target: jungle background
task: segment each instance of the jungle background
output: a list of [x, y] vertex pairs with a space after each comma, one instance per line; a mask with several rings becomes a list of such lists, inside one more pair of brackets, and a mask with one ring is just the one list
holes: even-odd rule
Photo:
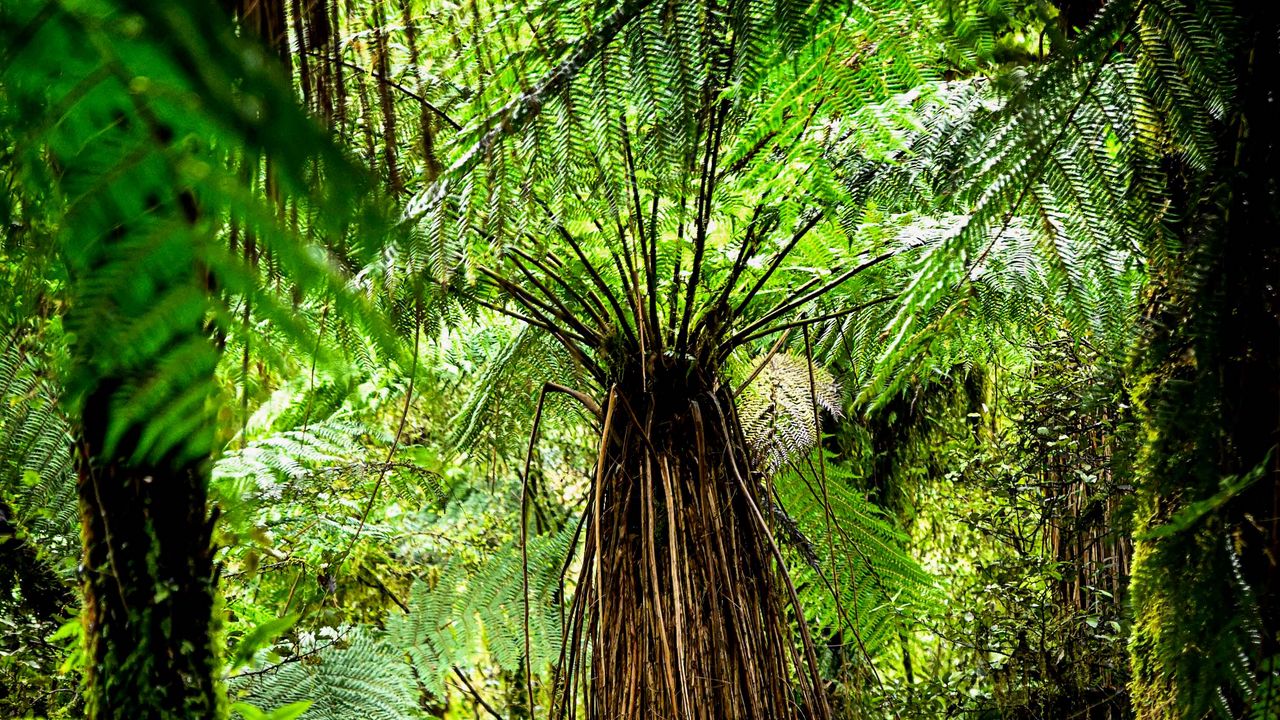
[[536, 0], [236, 0], [160, 3], [143, 0], [5, 0], [0, 14], [0, 458], [0, 716], [19, 718], [723, 718], [1280, 718], [1280, 248], [1275, 141], [1280, 9], [1224, 0]]

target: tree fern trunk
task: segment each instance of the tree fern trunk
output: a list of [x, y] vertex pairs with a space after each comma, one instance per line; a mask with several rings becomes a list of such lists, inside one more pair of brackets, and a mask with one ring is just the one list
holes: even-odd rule
[[[1183, 167], [1188, 186], [1181, 195], [1180, 240], [1184, 249], [1173, 265], [1154, 266], [1155, 288], [1135, 399], [1148, 432], [1140, 467], [1138, 533], [1164, 527], [1165, 532], [1136, 543], [1134, 558], [1133, 700], [1139, 719], [1201, 717], [1215, 705], [1238, 717], [1249, 704], [1257, 664], [1280, 653], [1280, 576], [1276, 575], [1280, 546], [1280, 460], [1274, 449], [1280, 437], [1280, 222], [1275, 195], [1278, 178], [1274, 128], [1280, 119], [1274, 99], [1280, 59], [1274, 40], [1280, 25], [1277, 8], [1268, 3], [1236, 4], [1241, 16], [1233, 49], [1239, 81], [1236, 112], [1219, 129], [1218, 164], [1200, 177]], [[1228, 476], [1241, 477], [1257, 471], [1261, 477], [1221, 506], [1189, 519], [1185, 510], [1220, 493]]]
[[84, 427], [88, 460], [81, 459], [79, 487], [84, 553], [84, 623], [87, 641], [86, 682], [90, 718], [102, 719], [216, 718], [217, 698], [214, 676], [216, 656], [211, 631], [215, 584], [210, 537], [212, 522], [206, 510], [205, 472], [199, 463], [132, 465], [118, 458], [97, 456], [107, 429], [109, 390], [103, 387], [85, 404]]
[[[216, 284], [191, 247], [204, 239], [194, 233], [162, 257], [169, 272], [136, 279], [133, 285], [153, 292], [145, 302], [112, 305], [122, 327], [134, 328], [153, 305], [174, 309], [169, 326], [153, 332], [168, 341], [152, 354], [129, 358], [123, 347], [108, 358], [93, 343], [77, 342], [72, 355], [82, 391], [78, 484], [82, 537], [83, 622], [86, 641], [86, 696], [89, 719], [173, 720], [220, 717], [213, 613], [216, 584], [211, 541], [213, 522], [207, 507], [208, 464], [214, 441], [213, 403], [217, 352], [203, 323], [204, 303], [199, 299], [184, 305], [171, 300], [186, 293], [201, 296], [216, 292]], [[201, 219], [195, 194], [180, 188], [168, 204], [157, 204], [153, 213], [177, 220], [174, 227], [197, 229]], [[89, 271], [73, 280], [77, 298], [68, 319], [75, 327], [87, 326], [93, 311], [109, 301], [88, 294], [97, 277]], [[108, 243], [98, 263], [107, 264], [124, 253]], [[134, 228], [122, 223], [124, 238]]]
[[[763, 516], [767, 491], [754, 473], [729, 393], [690, 368], [658, 368], [647, 392], [634, 391], [625, 383], [614, 391], [606, 409], [593, 501], [586, 523], [584, 562], [567, 632], [568, 669], [557, 688], [556, 717], [575, 717], [578, 692], [588, 718], [829, 718], [817, 671], [816, 659], [777, 550]], [[589, 666], [577, 653], [589, 654]]]

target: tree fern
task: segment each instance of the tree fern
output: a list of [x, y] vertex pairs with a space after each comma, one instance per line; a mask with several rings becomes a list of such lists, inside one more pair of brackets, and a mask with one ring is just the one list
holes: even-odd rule
[[[326, 257], [291, 228], [270, 201], [254, 192], [253, 172], [246, 177], [225, 160], [224, 152], [271, 158], [270, 186], [332, 211], [320, 214], [326, 231], [343, 237], [353, 219], [376, 219], [373, 204], [356, 210], [361, 177], [294, 104], [257, 49], [239, 40], [218, 7], [119, 2], [77, 4], [32, 1], [5, 6], [0, 13], [0, 42], [3, 46], [1, 135], [14, 141], [6, 163], [24, 210], [52, 228], [48, 245], [68, 268], [70, 312], [65, 322], [75, 338], [66, 389], [80, 420], [83, 453], [80, 480], [86, 574], [89, 712], [175, 717], [215, 712], [211, 624], [213, 576], [204, 463], [214, 448], [217, 345], [209, 336], [236, 328], [231, 302], [240, 298], [246, 319], [249, 307], [304, 348], [312, 335], [260, 276], [250, 246], [263, 250], [268, 271], [294, 278], [298, 293], [326, 292], [342, 315], [363, 322], [393, 355], [400, 347]], [[252, 236], [241, 258], [218, 240], [224, 222]], [[306, 177], [319, 164], [329, 182], [313, 190]]]
[[[903, 44], [932, 44], [939, 37], [905, 30], [937, 18], [890, 2], [868, 10], [848, 25], [834, 6], [743, 3], [624, 3], [583, 24], [575, 13], [554, 23], [575, 39], [550, 51], [534, 37], [537, 53], [515, 53], [476, 101], [484, 119], [455, 138], [453, 164], [407, 207], [427, 246], [467, 248], [476, 260], [475, 304], [513, 317], [552, 341], [580, 370], [572, 386], [547, 384], [543, 393], [572, 395], [604, 424], [585, 545], [585, 570], [568, 616], [569, 649], [551, 702], [559, 716], [575, 713], [577, 679], [591, 677], [582, 701], [623, 715], [651, 708], [678, 715], [717, 705], [714, 677], [741, 672], [768, 680], [732, 701], [731, 715], [790, 714], [796, 691], [808, 713], [826, 716], [808, 625], [785, 619], [802, 614], [760, 510], [767, 452], [750, 458], [724, 367], [760, 352], [788, 330], [831, 321], [892, 300], [891, 294], [839, 309], [822, 300], [845, 284], [853, 297], [876, 285], [870, 279], [910, 250], [878, 237], [853, 245], [846, 234], [853, 198], [831, 161], [823, 125], [828, 117], [884, 101], [921, 83], [925, 76], [897, 43], [877, 54], [859, 25], [902, 29]], [[759, 583], [759, 614], [738, 616], [745, 604], [685, 590], [742, 576]], [[881, 117], [881, 145], [894, 149], [911, 121], [902, 109]], [[604, 629], [636, 604], [645, 619], [644, 633], [630, 637]], [[649, 106], [619, 101], [619, 74], [627, 69]], [[796, 445], [817, 439], [813, 424], [786, 419]], [[731, 557], [693, 539], [705, 532], [736, 549]], [[491, 195], [488, 214], [476, 214], [474, 193], [482, 187]], [[523, 359], [511, 348], [490, 377], [497, 388], [506, 363]], [[745, 628], [729, 636], [709, 618], [731, 618]], [[524, 221], [514, 233], [503, 204], [521, 209]], [[746, 642], [741, 651], [705, 652], [712, 643]], [[484, 388], [475, 409], [505, 396]], [[812, 394], [791, 386], [789, 407]], [[649, 571], [636, 577], [629, 564], [639, 560]], [[819, 341], [829, 348], [834, 336], [823, 326]], [[547, 369], [537, 368], [533, 378], [549, 383]], [[787, 651], [794, 632], [802, 651]], [[708, 509], [732, 506], [727, 516]]]

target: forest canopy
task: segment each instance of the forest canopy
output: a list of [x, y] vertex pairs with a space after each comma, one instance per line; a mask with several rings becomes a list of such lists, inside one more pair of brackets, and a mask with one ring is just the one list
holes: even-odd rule
[[798, 720], [945, 718], [1280, 720], [1280, 155], [1280, 5], [1227, 0], [431, 0], [4, 0], [0, 15], [0, 495], [0, 717], [62, 719], [392, 720], [400, 718]]

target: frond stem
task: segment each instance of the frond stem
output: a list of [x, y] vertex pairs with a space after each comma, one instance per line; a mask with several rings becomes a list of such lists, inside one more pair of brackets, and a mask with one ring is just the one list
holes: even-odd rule
[[805, 318], [761, 330], [741, 339], [740, 345], [759, 339], [783, 330], [789, 330], [799, 326], [805, 328], [816, 323], [839, 318], [856, 313], [867, 308], [899, 298], [899, 294], [889, 294], [844, 310], [824, 314], [809, 318]]
[[744, 338], [775, 319], [812, 300], [821, 296], [860, 273], [884, 261], [897, 255], [904, 251], [898, 250], [884, 253], [841, 274], [826, 284], [802, 296], [778, 306], [753, 323], [744, 328], [728, 340], [723, 346], [729, 350], [741, 344]]
[[785, 246], [775, 254], [769, 265], [761, 276], [753, 285], [747, 294], [732, 312], [726, 322], [731, 323], [742, 315], [748, 305], [755, 296], [764, 286], [789, 254], [796, 246], [823, 218], [823, 214], [820, 210], [808, 221], [797, 230]]

